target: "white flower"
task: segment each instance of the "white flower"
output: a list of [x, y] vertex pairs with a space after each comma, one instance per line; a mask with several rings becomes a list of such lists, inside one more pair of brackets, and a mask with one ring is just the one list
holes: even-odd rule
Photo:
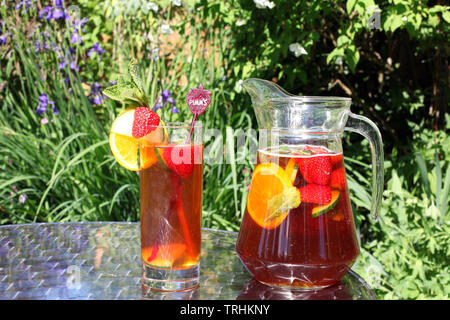
[[163, 23], [160, 28], [160, 33], [168, 35], [172, 34], [173, 32], [169, 25], [165, 23]]
[[308, 54], [304, 47], [300, 45], [300, 44], [296, 42], [289, 45], [289, 50], [294, 53], [295, 57], [299, 57], [301, 55], [306, 55]]
[[263, 9], [267, 8], [271, 9], [276, 5], [272, 2], [267, 0], [253, 0], [256, 6], [256, 8], [261, 9]]
[[241, 19], [236, 21], [236, 26], [239, 26], [237, 27], [245, 25], [247, 21], [246, 19]]
[[158, 5], [153, 2], [148, 2], [144, 4], [144, 6], [147, 11], [150, 10], [154, 11], [156, 14], [159, 10]]
[[341, 56], [337, 57], [335, 60], [335, 64], [340, 65], [344, 64], [343, 63], [343, 60]]
[[20, 202], [18, 203], [24, 204], [26, 200], [28, 197], [26, 194], [21, 194], [19, 197], [18, 201]]
[[405, 15], [403, 18], [402, 16], [402, 21], [406, 22], [408, 19]]
[[172, 3], [176, 6], [181, 6], [181, 0], [171, 0]]
[[241, 79], [236, 83], [235, 88], [238, 92], [242, 90], [242, 86], [243, 80]]

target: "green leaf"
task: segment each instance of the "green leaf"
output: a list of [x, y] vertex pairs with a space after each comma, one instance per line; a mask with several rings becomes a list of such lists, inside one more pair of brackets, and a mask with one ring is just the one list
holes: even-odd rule
[[139, 104], [144, 104], [144, 103], [141, 92], [140, 91], [138, 88], [122, 88], [120, 92], [121, 98], [122, 96], [122, 101], [131, 100], [136, 102]]
[[280, 193], [276, 195], [269, 199], [267, 204], [268, 210], [269, 215], [265, 218], [265, 222], [271, 221], [276, 218], [280, 216], [286, 212], [291, 209], [296, 208], [300, 205], [300, 193], [296, 187], [290, 187], [285, 189]]
[[351, 45], [347, 48], [346, 53], [346, 61], [348, 65], [352, 72], [354, 72], [357, 64], [358, 64], [360, 58], [360, 54], [359, 52], [354, 45]]
[[346, 9], [348, 14], [350, 15], [352, 12], [354, 8], [357, 1], [358, 0], [348, 0], [346, 4]]
[[439, 23], [439, 18], [437, 14], [430, 14], [428, 17], [428, 22], [431, 27], [437, 27]]
[[348, 43], [351, 42], [350, 38], [346, 35], [342, 35], [338, 37], [337, 42], [337, 47], [339, 47], [343, 46]]
[[435, 152], [435, 163], [436, 183], [436, 202], [437, 206], [439, 206], [441, 197], [442, 183], [442, 171], [440, 165], [439, 156], [437, 152]]
[[448, 199], [450, 187], [450, 165], [448, 165], [447, 168], [445, 175], [444, 181], [444, 185], [441, 199], [440, 210], [442, 216], [444, 216], [447, 212], [448, 204], [449, 200]]
[[416, 161], [418, 166], [421, 177], [425, 192], [429, 195], [431, 194], [431, 192], [428, 177], [427, 175], [428, 171], [426, 165], [425, 160], [423, 156], [420, 152], [417, 152], [415, 156], [416, 157]]
[[326, 63], [328, 64], [335, 59], [335, 58], [340, 57], [344, 55], [344, 49], [342, 48], [335, 48], [334, 50], [330, 52], [331, 53], [327, 56]]
[[129, 75], [130, 75], [132, 80], [136, 86], [140, 91], [144, 92], [144, 87], [143, 82], [141, 78], [138, 66], [134, 61], [130, 61], [128, 68]]
[[117, 84], [103, 90], [103, 94], [110, 98], [114, 100], [121, 101], [122, 101], [121, 90], [121, 86], [118, 84]]
[[402, 183], [396, 171], [394, 169], [392, 172], [392, 181], [391, 190], [396, 194], [400, 196], [402, 196]]
[[450, 11], [446, 10], [448, 11], [444, 11], [442, 14], [443, 19], [448, 23], [450, 23]]

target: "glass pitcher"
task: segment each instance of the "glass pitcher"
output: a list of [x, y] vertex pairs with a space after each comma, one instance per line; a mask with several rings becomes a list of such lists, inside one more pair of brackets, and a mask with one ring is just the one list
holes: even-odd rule
[[383, 152], [380, 132], [373, 122], [366, 118], [350, 112], [351, 99], [341, 97], [297, 96], [291, 95], [272, 82], [259, 79], [248, 79], [243, 82], [243, 86], [251, 96], [259, 127], [259, 141], [257, 161], [253, 174], [236, 248], [239, 257], [256, 280], [269, 285], [298, 289], [314, 289], [328, 287], [338, 282], [349, 270], [359, 254], [359, 248], [346, 180], [341, 140], [343, 130], [360, 133], [370, 141], [373, 174], [371, 219], [377, 220], [383, 189]]

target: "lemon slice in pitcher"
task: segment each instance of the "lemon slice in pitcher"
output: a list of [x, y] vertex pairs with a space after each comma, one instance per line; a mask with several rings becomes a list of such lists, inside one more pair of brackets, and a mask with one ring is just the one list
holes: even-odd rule
[[136, 108], [128, 108], [120, 113], [114, 121], [111, 127], [109, 139], [109, 144], [113, 155], [119, 164], [125, 168], [132, 171], [138, 171], [149, 167], [154, 164], [157, 160], [153, 147], [156, 145], [165, 145], [168, 141], [167, 129], [163, 128], [164, 124], [162, 120], [157, 128], [145, 136], [138, 138], [133, 137], [132, 131]]

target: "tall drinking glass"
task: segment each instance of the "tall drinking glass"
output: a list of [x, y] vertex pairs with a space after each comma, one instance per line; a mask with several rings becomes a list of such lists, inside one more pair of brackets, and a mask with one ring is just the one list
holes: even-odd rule
[[198, 122], [193, 131], [193, 137], [189, 140], [190, 130], [189, 124], [181, 123], [169, 123], [159, 126], [161, 134], [157, 143], [146, 144], [145, 142], [140, 144], [139, 152], [143, 153], [145, 159], [154, 159], [149, 167], [140, 171], [140, 202], [141, 224], [141, 251], [143, 267], [143, 288], [161, 291], [181, 291], [194, 288], [199, 285], [201, 230], [203, 171], [202, 125]]

